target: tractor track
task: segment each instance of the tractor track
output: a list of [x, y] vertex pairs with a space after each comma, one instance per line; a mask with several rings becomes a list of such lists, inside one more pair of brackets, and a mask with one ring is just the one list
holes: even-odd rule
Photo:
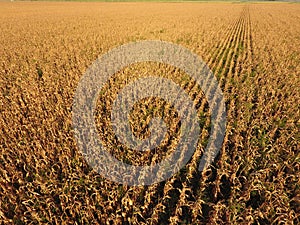
[[[205, 205], [204, 197], [216, 203], [225, 197], [229, 197], [228, 193], [223, 194], [220, 188], [223, 173], [218, 171], [214, 173], [214, 178], [203, 176], [197, 170], [197, 164], [202, 154], [201, 150], [197, 149], [192, 158], [186, 167], [187, 169], [185, 173], [178, 174], [164, 183], [154, 185], [148, 188], [147, 192], [149, 195], [148, 199], [145, 203], [145, 215], [152, 216], [146, 221], [152, 224], [165, 224], [166, 220], [171, 224], [179, 224], [181, 220], [190, 223], [200, 223], [207, 222], [208, 214], [203, 216], [209, 208], [209, 215], [217, 215], [217, 211], [210, 206]], [[243, 73], [250, 70], [243, 67], [250, 58], [252, 54], [251, 37], [251, 29], [250, 24], [249, 7], [245, 6], [242, 10], [240, 16], [230, 24], [225, 34], [226, 36], [217, 46], [218, 51], [212, 53], [208, 64], [215, 74], [227, 100], [227, 111], [234, 119], [237, 101], [230, 97], [235, 94], [237, 88], [232, 84], [233, 80], [239, 80]], [[225, 139], [221, 155], [226, 158], [226, 162], [231, 161], [231, 157], [235, 157], [237, 150], [235, 145], [233, 150], [228, 146], [230, 142], [228, 142], [229, 137], [227, 132]], [[200, 110], [202, 110], [208, 106], [202, 95], [199, 96]], [[159, 196], [159, 192], [164, 192], [157, 204], [153, 207], [153, 199]], [[207, 138], [207, 132], [204, 128], [201, 136]], [[224, 156], [224, 151], [227, 151], [228, 156]], [[225, 182], [229, 182], [227, 177]], [[207, 182], [211, 185], [206, 186]], [[206, 54], [210, 51], [207, 49]], [[205, 193], [209, 193], [207, 197]], [[153, 208], [151, 210], [150, 203]], [[201, 212], [202, 207], [205, 207]]]

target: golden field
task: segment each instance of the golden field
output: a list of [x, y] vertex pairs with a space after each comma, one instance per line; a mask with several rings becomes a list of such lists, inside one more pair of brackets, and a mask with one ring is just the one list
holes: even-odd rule
[[[31, 2], [0, 2], [0, 203], [0, 224], [300, 224], [300, 218], [300, 90], [300, 5], [287, 3], [112, 3]], [[190, 80], [184, 79], [183, 73], [167, 65], [156, 63], [141, 63], [124, 69], [113, 76], [105, 87], [99, 99], [96, 118], [99, 135], [116, 157], [134, 164], [138, 161], [147, 164], [158, 160], [165, 154], [164, 149], [157, 149], [157, 155], [150, 152], [137, 154], [123, 147], [115, 139], [109, 120], [109, 110], [117, 92], [131, 80], [152, 73], [172, 79], [184, 88], [198, 103], [198, 112], [202, 117], [203, 126], [200, 142], [191, 160], [181, 171], [165, 181], [148, 186], [131, 187], [111, 182], [95, 172], [86, 162], [77, 147], [72, 126], [72, 106], [74, 93], [80, 79], [88, 67], [101, 55], [122, 44], [141, 40], [162, 40], [184, 46], [200, 56], [207, 63], [214, 73], [224, 94], [227, 111], [227, 123], [225, 139], [219, 155], [208, 169], [202, 172], [197, 171], [199, 161], [209, 133], [209, 110], [202, 92]], [[158, 111], [156, 115], [169, 114], [166, 119], [173, 129], [170, 135], [176, 135], [178, 123], [175, 110], [157, 99], [146, 99], [132, 113], [133, 128], [136, 135], [147, 136], [147, 120], [155, 114], [138, 115], [148, 106]]]

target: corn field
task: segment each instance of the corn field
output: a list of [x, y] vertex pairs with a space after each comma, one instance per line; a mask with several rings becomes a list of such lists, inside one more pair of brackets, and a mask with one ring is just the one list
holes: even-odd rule
[[[163, 3], [145, 2], [141, 3], [27, 2], [0, 2], [0, 192], [0, 224], [234, 224], [300, 224], [300, 10], [300, 5], [289, 3]], [[72, 125], [73, 98], [80, 79], [90, 65], [100, 56], [119, 45], [143, 40], [161, 40], [183, 46], [201, 57], [213, 72], [223, 93], [227, 111], [226, 132], [221, 150], [211, 165], [203, 171], [198, 171], [198, 165], [209, 136], [211, 120], [208, 102], [201, 88], [183, 71], [173, 66], [156, 62], [142, 62], [130, 65], [114, 74], [102, 89], [98, 97], [95, 118], [98, 134], [110, 153], [119, 160], [135, 165], [147, 165], [161, 161], [172, 151], [178, 142], [180, 120], [174, 107], [162, 99], [153, 97], [144, 99], [133, 107], [129, 120], [134, 134], [143, 139], [150, 133], [148, 125], [151, 118], [162, 117], [169, 126], [165, 141], [153, 151], [136, 152], [120, 142], [114, 134], [110, 118], [113, 102], [120, 90], [133, 81], [151, 75], [163, 77], [174, 81], [191, 97], [196, 105], [201, 131], [197, 147], [192, 157], [184, 167], [167, 180], [147, 186], [128, 186], [111, 181], [95, 171], [86, 161], [77, 146]]]

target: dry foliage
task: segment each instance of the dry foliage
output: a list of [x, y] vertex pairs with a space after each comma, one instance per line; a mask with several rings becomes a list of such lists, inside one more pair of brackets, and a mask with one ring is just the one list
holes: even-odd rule
[[[300, 4], [165, 3], [45, 3], [0, 3], [0, 214], [0, 224], [209, 224], [299, 224], [300, 200], [300, 140], [300, 106], [300, 66]], [[207, 140], [209, 128], [209, 109], [203, 93], [183, 72], [167, 65], [156, 63], [140, 63], [124, 69], [112, 77], [101, 93], [95, 118], [100, 136], [109, 150], [119, 159], [134, 164], [149, 164], [165, 157], [176, 143], [179, 123], [175, 110], [160, 99], [148, 98], [136, 105], [132, 112], [131, 121], [136, 136], [144, 137], [148, 136], [147, 123], [152, 116], [163, 116], [170, 128], [165, 144], [152, 152], [136, 153], [125, 147], [115, 139], [109, 120], [109, 109], [118, 91], [132, 80], [149, 75], [160, 75], [172, 79], [184, 88], [197, 104], [197, 108], [202, 127], [201, 140], [195, 153], [187, 165], [180, 172], [164, 182], [144, 187], [129, 187], [117, 184], [103, 178], [89, 167], [80, 153], [74, 140], [71, 121], [73, 96], [80, 78], [91, 63], [101, 54], [123, 43], [149, 39], [160, 39], [183, 45], [203, 57], [214, 72], [225, 95], [228, 121], [226, 135], [222, 150], [212, 166], [203, 173], [198, 172], [197, 166]]]

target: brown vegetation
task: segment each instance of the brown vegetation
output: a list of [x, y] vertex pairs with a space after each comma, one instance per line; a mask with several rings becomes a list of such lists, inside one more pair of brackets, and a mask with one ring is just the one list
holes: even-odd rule
[[[299, 224], [300, 198], [300, 134], [300, 92], [300, 48], [300, 4], [168, 3], [14, 3], [0, 3], [0, 211], [0, 223], [6, 224], [222, 224]], [[202, 139], [193, 157], [182, 171], [166, 181], [149, 186], [130, 187], [114, 183], [103, 178], [89, 167], [77, 148], [72, 129], [72, 101], [77, 84], [87, 68], [98, 56], [119, 45], [131, 41], [157, 39], [182, 45], [201, 56], [208, 64], [218, 79], [226, 100], [228, 124], [223, 148], [212, 166], [201, 174], [196, 167], [207, 139], [209, 126], [209, 112], [204, 96], [182, 72], [167, 65], [156, 63], [141, 63], [127, 68], [114, 75], [100, 96], [96, 118], [99, 134], [116, 157], [135, 163], [149, 163], [162, 159], [164, 151], [157, 149], [157, 154], [147, 153], [138, 155], [125, 148], [120, 148], [110, 128], [108, 114], [103, 109], [108, 109], [117, 91], [132, 79], [149, 74], [162, 74], [178, 83], [198, 102], [198, 111], [203, 121]], [[153, 115], [167, 114], [166, 121], [174, 125], [171, 134], [176, 134], [176, 113], [172, 107], [164, 106], [162, 100], [149, 98], [139, 104], [132, 114], [132, 124], [138, 124], [138, 113], [144, 112], [140, 126], [134, 127], [136, 135], [147, 136], [146, 122]], [[158, 111], [149, 114], [145, 106]]]

